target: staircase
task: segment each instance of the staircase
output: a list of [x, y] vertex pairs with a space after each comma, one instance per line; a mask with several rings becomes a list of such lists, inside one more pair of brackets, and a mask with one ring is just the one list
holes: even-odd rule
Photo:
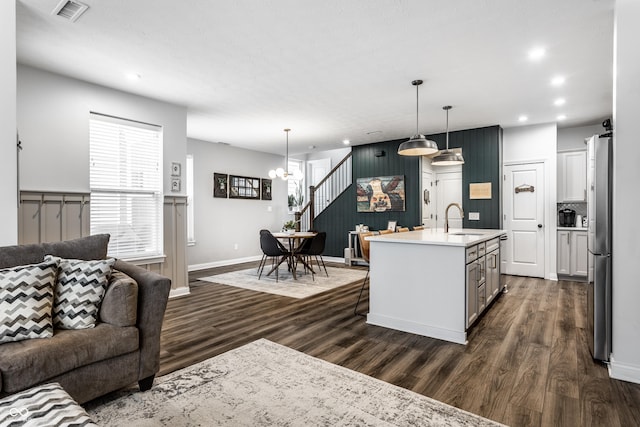
[[295, 216], [299, 230], [308, 230], [314, 228], [314, 219], [338, 197], [343, 192], [352, 184], [352, 168], [351, 161], [352, 153], [350, 152], [315, 186], [309, 186], [309, 201]]

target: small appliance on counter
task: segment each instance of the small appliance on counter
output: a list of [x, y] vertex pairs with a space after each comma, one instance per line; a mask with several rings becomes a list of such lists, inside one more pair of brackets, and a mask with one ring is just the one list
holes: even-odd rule
[[576, 224], [576, 211], [572, 209], [565, 208], [560, 210], [558, 214], [559, 217], [558, 224], [561, 227], [574, 227]]

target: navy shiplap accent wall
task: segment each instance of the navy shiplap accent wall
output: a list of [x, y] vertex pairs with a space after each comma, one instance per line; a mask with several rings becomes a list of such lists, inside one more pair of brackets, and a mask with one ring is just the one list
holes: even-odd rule
[[[325, 255], [342, 257], [348, 244], [348, 232], [361, 223], [369, 226], [371, 230], [385, 229], [389, 220], [398, 220], [398, 225], [411, 227], [421, 222], [420, 207], [420, 158], [399, 156], [397, 152], [398, 145], [407, 139], [388, 141], [353, 147], [352, 162], [353, 184], [315, 219], [314, 229], [327, 232]], [[465, 213], [464, 228], [499, 228], [501, 211], [501, 155], [502, 129], [498, 126], [449, 132], [449, 148], [462, 148], [465, 163], [462, 168], [463, 180], [463, 206]], [[355, 184], [358, 178], [390, 175], [405, 175], [405, 212], [363, 213], [356, 212]], [[485, 200], [469, 200], [469, 183], [492, 182], [492, 198]], [[436, 142], [440, 149], [445, 149], [445, 133], [427, 136]], [[480, 221], [469, 221], [468, 212], [479, 212]], [[384, 151], [386, 155], [376, 158], [375, 152]]]
[[[344, 248], [348, 246], [348, 232], [355, 229], [355, 225], [361, 223], [369, 226], [371, 230], [386, 229], [388, 220], [396, 220], [401, 226], [413, 226], [420, 223], [420, 158], [397, 155], [397, 148], [405, 139], [352, 147], [352, 172], [353, 184], [314, 220], [314, 229], [327, 232], [325, 254], [340, 257], [344, 256]], [[405, 212], [357, 212], [356, 203], [355, 183], [360, 178], [392, 175], [405, 175]], [[374, 155], [380, 151], [384, 151], [385, 155], [380, 157]]]
[[[463, 131], [461, 144], [465, 163], [463, 167], [463, 200], [465, 215], [463, 222], [463, 227], [470, 228], [500, 229], [501, 224], [501, 202], [502, 196], [501, 163], [502, 129], [498, 126], [481, 128]], [[473, 200], [469, 199], [469, 183], [485, 183], [491, 182], [491, 199], [479, 199]], [[480, 221], [469, 221], [469, 212], [479, 212]]]
[[[501, 160], [502, 128], [497, 126], [449, 132], [449, 148], [461, 148], [466, 163], [462, 166], [463, 184], [462, 195], [465, 217], [463, 221], [463, 228], [500, 229], [501, 201]], [[469, 183], [486, 183], [491, 182], [492, 192], [492, 198], [470, 200], [469, 195]], [[439, 148], [443, 149], [446, 145], [446, 134], [429, 135], [429, 138], [437, 142]], [[469, 212], [479, 212], [480, 221], [469, 221]]]

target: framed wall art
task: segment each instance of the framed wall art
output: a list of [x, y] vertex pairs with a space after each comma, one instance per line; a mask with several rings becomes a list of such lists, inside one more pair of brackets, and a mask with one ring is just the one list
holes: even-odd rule
[[388, 176], [361, 178], [357, 178], [356, 195], [357, 212], [376, 212], [405, 211], [405, 198], [404, 175], [398, 176]]
[[272, 200], [272, 180], [270, 179], [261, 179], [261, 199], [264, 200]]
[[181, 175], [181, 163], [177, 162], [172, 162], [171, 165], [171, 176], [178, 177], [182, 176]]
[[260, 193], [261, 189], [260, 184], [260, 178], [248, 177], [232, 175], [229, 175], [229, 198], [254, 199], [260, 199]]
[[174, 178], [171, 178], [171, 192], [180, 192], [181, 190], [181, 179], [179, 178]]
[[228, 175], [220, 173], [213, 173], [213, 197], [222, 198], [227, 198], [228, 190]]

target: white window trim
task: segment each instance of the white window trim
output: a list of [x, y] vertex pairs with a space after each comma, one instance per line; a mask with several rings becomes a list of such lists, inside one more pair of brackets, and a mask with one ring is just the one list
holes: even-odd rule
[[193, 155], [187, 153], [186, 160], [186, 182], [187, 204], [187, 246], [193, 246], [196, 244], [195, 233], [195, 216], [194, 193], [194, 160]]
[[[163, 146], [162, 127], [149, 124], [91, 112], [90, 117], [90, 184], [92, 196], [91, 205], [91, 234], [106, 233], [111, 234], [108, 254], [122, 259], [136, 261], [136, 263], [152, 263], [164, 260], [163, 241], [163, 201], [162, 152]], [[151, 216], [156, 221], [148, 221]]]

